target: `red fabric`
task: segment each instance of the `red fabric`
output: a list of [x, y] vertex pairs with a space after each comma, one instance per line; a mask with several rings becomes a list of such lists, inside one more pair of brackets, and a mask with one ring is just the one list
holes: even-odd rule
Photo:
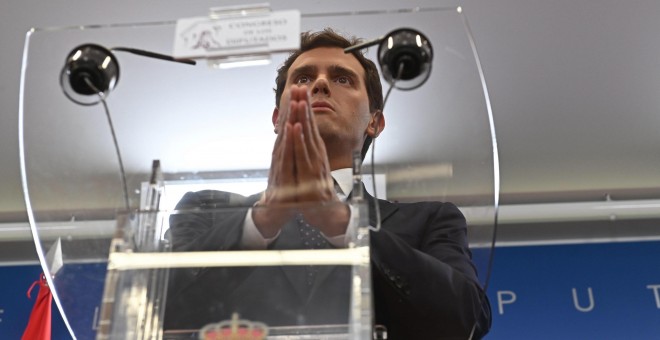
[[34, 282], [29, 289], [27, 293], [28, 298], [30, 298], [30, 294], [35, 285], [39, 284], [39, 292], [29, 318], [28, 324], [22, 336], [22, 340], [51, 340], [51, 316], [52, 294], [48, 286], [44, 275], [42, 274], [39, 280]]

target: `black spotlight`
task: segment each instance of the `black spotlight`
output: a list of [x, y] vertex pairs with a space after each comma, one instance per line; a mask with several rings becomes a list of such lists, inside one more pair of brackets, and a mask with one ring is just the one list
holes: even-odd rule
[[385, 37], [381, 38], [378, 53], [378, 58], [384, 78], [391, 84], [395, 82], [394, 86], [399, 89], [404, 90], [412, 90], [424, 84], [429, 77], [431, 72], [433, 56], [433, 50], [430, 42], [427, 37], [420, 32], [416, 30], [408, 28], [401, 28], [388, 33]]
[[65, 64], [62, 70], [60, 79], [61, 85], [66, 96], [74, 102], [83, 105], [92, 105], [97, 103], [107, 96], [114, 88], [119, 78], [119, 66], [116, 57], [107, 49], [99, 45], [93, 44], [83, 44], [73, 49], [66, 58]]

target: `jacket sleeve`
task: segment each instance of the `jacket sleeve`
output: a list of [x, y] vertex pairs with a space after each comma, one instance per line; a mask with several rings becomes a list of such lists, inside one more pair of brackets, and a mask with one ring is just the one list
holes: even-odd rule
[[[399, 206], [399, 210], [386, 223], [392, 227], [371, 233], [372, 254], [375, 295], [385, 301], [375, 301], [376, 307], [380, 303], [386, 303], [388, 311], [408, 311], [396, 314], [396, 319], [388, 322], [410, 329], [402, 334], [424, 334], [433, 338], [451, 338], [468, 339], [474, 327], [474, 338], [480, 338], [489, 330], [491, 321], [490, 304], [478, 281], [476, 272], [467, 243], [467, 228], [465, 219], [457, 207], [450, 203], [426, 202]], [[396, 338], [397, 326], [392, 335]]]
[[250, 199], [233, 193], [211, 190], [186, 193], [176, 207], [176, 211], [171, 214], [169, 219], [170, 225], [169, 235], [171, 239], [173, 251], [204, 251], [227, 250], [237, 250], [242, 236], [242, 228], [246, 213], [249, 207]]
[[[177, 205], [175, 211], [169, 216], [170, 227], [168, 234], [174, 252], [201, 251], [235, 250], [239, 248], [243, 223], [249, 204], [249, 199], [235, 194], [218, 191], [207, 190], [187, 193]], [[207, 268], [174, 268], [170, 270], [168, 285], [167, 304], [164, 323], [165, 329], [182, 329], [199, 328], [213, 320], [216, 315], [209, 312], [213, 310], [221, 314], [223, 310], [219, 308], [227, 293], [233, 291], [249, 273], [242, 268], [216, 268], [212, 271]], [[213, 273], [213, 280], [207, 277]]]

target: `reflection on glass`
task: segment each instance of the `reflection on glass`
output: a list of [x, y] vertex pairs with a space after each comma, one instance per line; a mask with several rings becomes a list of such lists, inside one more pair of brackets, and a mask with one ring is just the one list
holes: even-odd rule
[[[265, 179], [271, 171], [272, 142], [277, 138], [272, 132], [273, 101], [261, 102], [253, 98], [262, 86], [269, 96], [276, 70], [267, 66], [223, 70], [184, 67], [141, 58], [122, 58], [122, 83], [107, 102], [116, 115], [117, 140], [124, 154], [129, 191], [133, 212], [119, 215], [122, 203], [111, 141], [98, 131], [107, 131], [103, 116], [69, 102], [57, 84], [42, 79], [58, 79], [62, 65], [39, 56], [67, 54], [70, 48], [91, 41], [103, 46], [141, 46], [148, 40], [155, 51], [169, 52], [173, 23], [133, 25], [38, 31], [30, 37], [25, 74], [22, 119], [24, 130], [23, 170], [38, 248], [48, 249], [53, 239], [45, 237], [48, 223], [93, 226], [80, 235], [60, 228], [64, 266], [52, 282], [59, 297], [58, 305], [76, 333], [83, 339], [91, 322], [78, 314], [92, 315], [97, 306], [106, 314], [100, 325], [103, 334], [139, 335], [158, 330], [159, 323], [195, 331], [206, 323], [230, 320], [236, 311], [240, 320], [263, 322], [272, 327], [270, 334], [355, 333], [355, 319], [371, 326], [370, 316], [360, 310], [375, 311], [374, 323], [386, 324], [393, 337], [406, 330], [439, 327], [439, 322], [429, 323], [407, 305], [427, 306], [436, 314], [440, 305], [453, 309], [460, 303], [436, 303], [446, 289], [434, 280], [408, 281], [419, 268], [446, 268], [455, 254], [462, 260], [451, 264], [475, 288], [484, 279], [494, 216], [492, 139], [481, 80], [461, 16], [454, 9], [448, 10], [361, 13], [303, 17], [303, 31], [333, 26], [366, 38], [376, 37], [399, 27], [414, 27], [427, 35], [436, 55], [429, 63], [425, 86], [406, 92], [394, 91], [384, 113], [388, 129], [379, 128], [379, 150], [365, 168], [385, 177], [388, 201], [379, 201], [381, 219], [373, 214], [375, 197], [364, 193], [364, 200], [356, 204], [352, 174], [349, 170], [347, 195], [341, 203], [300, 205], [296, 209], [259, 204], [263, 187], [239, 194], [233, 189], [194, 188], [175, 208], [147, 204], [151, 182], [151, 160], [160, 159], [166, 180], [221, 180], [229, 178]], [[315, 245], [319, 234], [304, 242], [305, 228], [332, 227], [331, 215], [348, 209], [357, 222], [349, 241], [325, 238], [329, 244]], [[272, 241], [261, 254], [243, 242], [245, 217], [266, 215], [264, 228], [273, 227]], [[469, 248], [459, 210], [482, 208], [479, 223], [468, 223]], [[106, 286], [104, 305], [100, 291], [79, 289], [75, 280]], [[165, 301], [155, 292], [169, 290], [164, 321], [153, 307]], [[425, 46], [425, 38], [415, 33], [406, 40], [416, 47]], [[95, 260], [94, 265], [104, 268], [109, 257], [108, 270], [89, 271], [81, 262]], [[453, 324], [471, 331], [475, 315]], [[382, 223], [382, 231], [370, 233], [359, 227]], [[117, 227], [111, 241], [105, 226], [114, 223]], [[280, 65], [285, 55], [272, 55], [273, 65]], [[364, 23], [365, 16], [378, 17], [368, 28]], [[244, 260], [249, 255], [260, 259], [248, 266]], [[369, 59], [378, 61], [378, 53], [367, 51]], [[425, 294], [415, 294], [420, 283]], [[467, 260], [471, 250], [475, 267]], [[231, 266], [231, 258], [244, 261]], [[307, 244], [314, 245], [324, 249], [307, 249]], [[386, 39], [395, 48], [397, 39]], [[373, 274], [373, 286], [365, 279]], [[398, 325], [390, 320], [408, 320]], [[394, 308], [400, 300], [406, 306]], [[457, 229], [455, 234], [440, 231]], [[329, 258], [338, 263], [322, 262]]]

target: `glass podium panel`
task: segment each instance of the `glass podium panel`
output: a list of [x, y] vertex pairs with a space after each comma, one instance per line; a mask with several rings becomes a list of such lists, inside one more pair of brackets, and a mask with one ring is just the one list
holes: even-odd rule
[[[385, 266], [391, 250], [401, 245], [412, 258], [433, 257], [432, 263], [440, 263], [444, 250], [458, 251], [465, 260], [457, 269], [476, 284], [487, 285], [499, 190], [496, 145], [487, 91], [465, 15], [458, 7], [339, 13], [302, 13], [301, 31], [335, 28], [339, 33], [371, 40], [408, 26], [426, 35], [434, 52], [429, 78], [416, 90], [395, 90], [383, 79], [385, 128], [363, 160], [359, 154], [345, 154], [339, 196], [318, 200], [318, 193], [334, 192], [332, 179], [326, 175], [312, 190], [297, 191], [305, 181], [279, 182], [272, 180], [271, 154], [278, 135], [273, 133], [274, 88], [276, 72], [288, 53], [272, 53], [268, 65], [224, 69], [210, 68], [203, 59], [194, 66], [125, 53], [128, 47], [168, 55], [172, 50], [176, 22], [37, 29], [27, 34], [23, 63], [20, 122], [22, 176], [31, 226], [42, 266], [49, 277], [57, 305], [73, 336], [81, 338], [182, 338], [242, 330], [255, 333], [266, 327], [268, 339], [372, 339], [372, 324], [378, 324], [380, 300], [373, 301], [372, 283], [406, 293], [409, 286]], [[77, 104], [65, 95], [61, 80], [66, 57], [81, 44], [96, 44], [112, 52], [118, 65], [115, 84], [102, 102]], [[264, 205], [277, 182], [283, 205]], [[378, 61], [378, 45], [367, 50], [367, 58]], [[467, 221], [467, 237], [462, 228], [461, 211]], [[412, 221], [424, 219], [417, 230]]]

